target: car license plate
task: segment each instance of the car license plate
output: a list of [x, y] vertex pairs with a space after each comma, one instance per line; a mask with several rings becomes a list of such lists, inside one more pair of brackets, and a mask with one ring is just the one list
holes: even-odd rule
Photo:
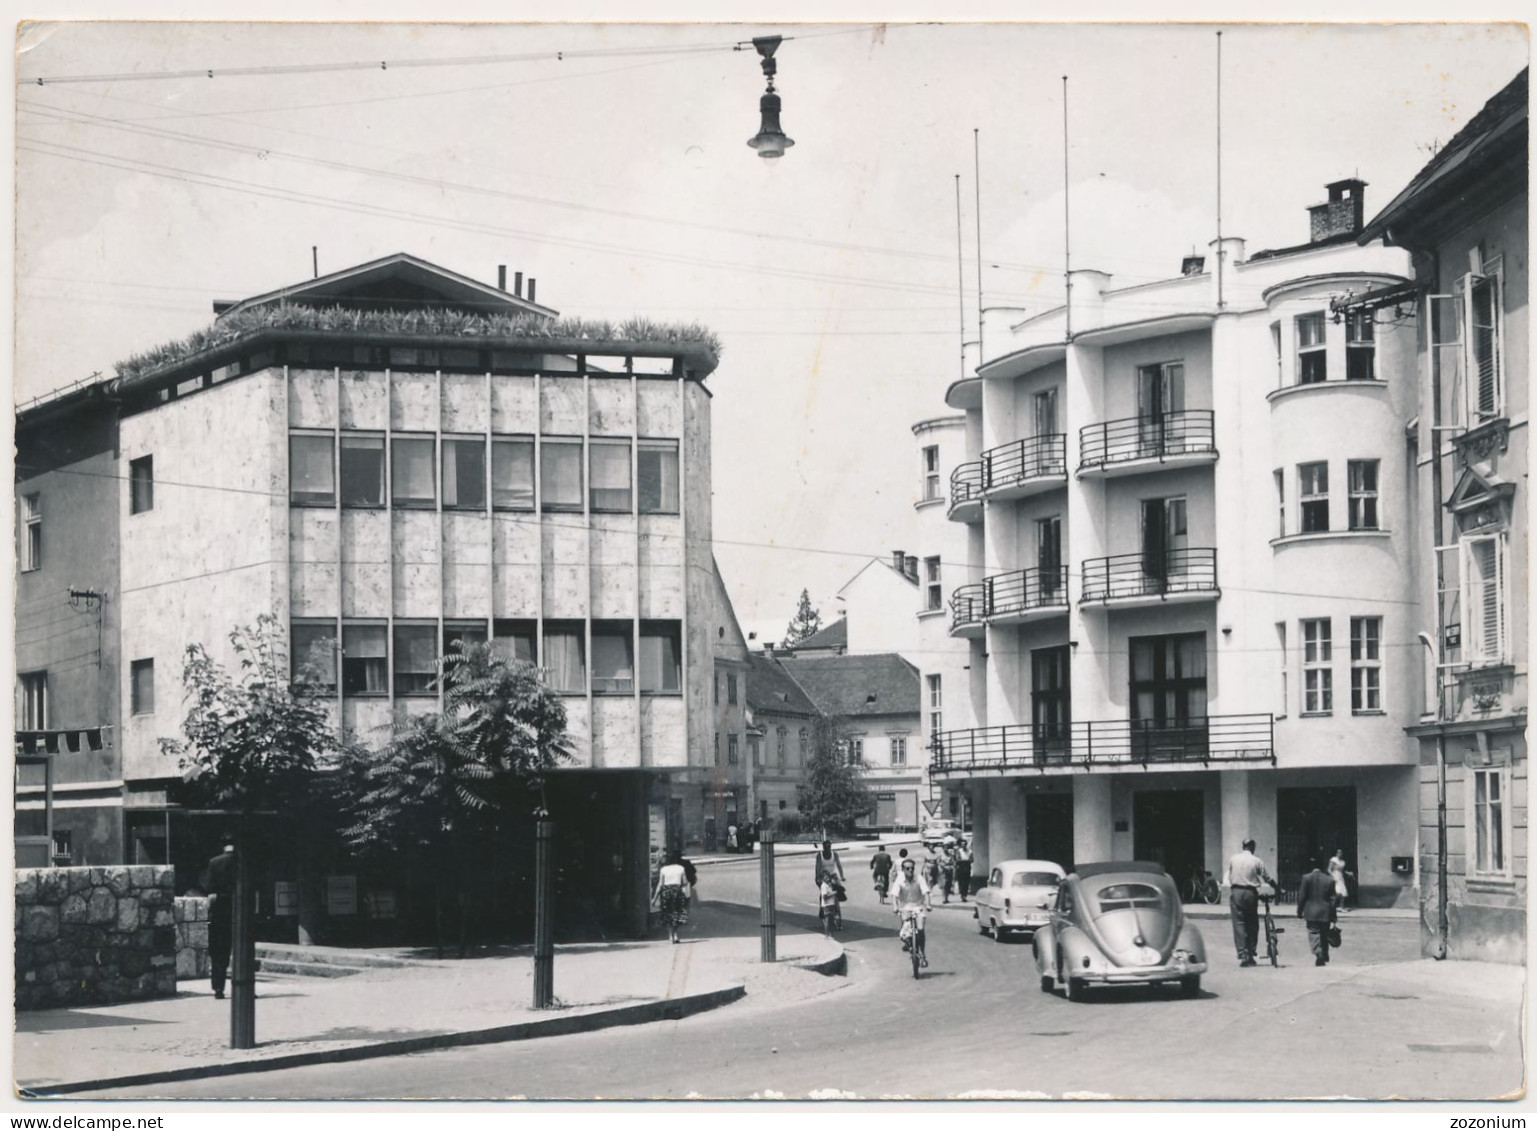
[[1155, 949], [1147, 947], [1139, 947], [1135, 953], [1137, 963], [1144, 966], [1158, 965], [1162, 959], [1160, 952]]

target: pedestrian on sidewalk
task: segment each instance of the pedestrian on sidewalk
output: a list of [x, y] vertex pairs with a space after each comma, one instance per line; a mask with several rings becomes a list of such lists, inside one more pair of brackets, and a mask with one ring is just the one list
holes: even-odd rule
[[947, 838], [942, 848], [940, 856], [941, 886], [943, 893], [943, 902], [948, 904], [954, 884], [956, 873], [956, 860], [954, 843]]
[[1328, 864], [1328, 871], [1333, 884], [1334, 894], [1334, 899], [1337, 911], [1343, 911], [1348, 910], [1345, 905], [1349, 892], [1347, 880], [1347, 864], [1343, 848], [1338, 848]]
[[940, 887], [943, 873], [938, 854], [940, 850], [936, 850], [935, 854], [927, 857], [922, 866], [921, 874], [930, 892]]
[[235, 870], [234, 843], [225, 843], [222, 852], [209, 859], [200, 879], [200, 884], [208, 898], [208, 947], [211, 983], [216, 999], [223, 1000], [232, 946], [232, 918]]
[[1251, 838], [1242, 842], [1242, 850], [1230, 859], [1224, 883], [1230, 887], [1230, 909], [1235, 947], [1240, 967], [1256, 966], [1256, 953], [1259, 925], [1258, 909], [1259, 889], [1262, 884], [1274, 886], [1263, 862], [1254, 852], [1257, 843]]
[[679, 942], [679, 928], [688, 918], [687, 874], [678, 851], [674, 849], [669, 851], [667, 861], [659, 871], [656, 888], [652, 894], [652, 902], [657, 904], [667, 925], [670, 941], [675, 944]]
[[969, 844], [963, 837], [957, 846], [955, 867], [956, 875], [956, 882], [959, 893], [959, 898], [964, 901], [969, 898], [973, 857]]
[[1302, 879], [1299, 890], [1297, 915], [1306, 922], [1310, 946], [1315, 957], [1315, 966], [1326, 966], [1329, 960], [1329, 931], [1335, 921], [1336, 913], [1334, 880], [1321, 869], [1317, 857], [1309, 861], [1310, 870]]

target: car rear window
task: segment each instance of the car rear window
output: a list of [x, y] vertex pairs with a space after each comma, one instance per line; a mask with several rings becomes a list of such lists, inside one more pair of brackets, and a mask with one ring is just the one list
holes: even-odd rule
[[1014, 873], [1011, 878], [1011, 886], [1054, 886], [1059, 882], [1059, 877], [1053, 873], [1027, 871]]
[[1156, 908], [1162, 905], [1163, 899], [1159, 889], [1151, 885], [1136, 883], [1120, 883], [1106, 886], [1098, 890], [1096, 898], [1102, 913], [1134, 907], [1143, 907]]

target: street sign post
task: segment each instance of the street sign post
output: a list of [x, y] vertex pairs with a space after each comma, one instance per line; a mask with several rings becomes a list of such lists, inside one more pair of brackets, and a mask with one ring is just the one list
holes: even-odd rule
[[536, 828], [535, 879], [535, 898], [533, 1008], [542, 1010], [554, 1004], [553, 981], [553, 851], [554, 823], [541, 813]]
[[777, 919], [775, 901], [775, 831], [770, 827], [763, 830], [760, 839], [760, 920], [761, 949], [760, 960], [768, 964], [777, 961], [776, 940]]

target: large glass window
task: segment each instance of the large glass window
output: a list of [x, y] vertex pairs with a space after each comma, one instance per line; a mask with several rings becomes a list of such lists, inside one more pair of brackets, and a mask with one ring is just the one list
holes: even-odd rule
[[1370, 380], [1375, 378], [1375, 360], [1374, 317], [1371, 310], [1353, 312], [1346, 316], [1346, 378], [1352, 380]]
[[341, 499], [343, 506], [377, 507], [384, 504], [384, 438], [379, 435], [355, 435], [342, 434], [340, 441]]
[[1508, 789], [1508, 772], [1504, 767], [1473, 770], [1475, 843], [1474, 872], [1486, 874], [1506, 874], [1509, 870], [1508, 852], [1509, 834], [1507, 795]]
[[430, 437], [416, 437], [394, 436], [391, 442], [392, 476], [392, 500], [394, 507], [429, 508], [436, 505], [436, 483], [434, 471], [434, 440]]
[[1300, 532], [1326, 532], [1330, 529], [1328, 497], [1328, 463], [1323, 461], [1298, 464], [1299, 500], [1301, 519]]
[[493, 625], [493, 647], [507, 659], [534, 664], [538, 664], [537, 635], [537, 622], [530, 619], [497, 619]]
[[1302, 620], [1301, 624], [1304, 648], [1303, 661], [1304, 688], [1303, 715], [1332, 714], [1332, 621], [1328, 618]]
[[492, 478], [493, 506], [497, 509], [532, 510], [534, 506], [534, 442], [531, 437], [495, 438], [492, 444], [493, 459]]
[[641, 625], [639, 666], [640, 676], [640, 688], [643, 693], [675, 693], [681, 690], [681, 634], [679, 621], [643, 621]]
[[335, 478], [333, 440], [331, 435], [293, 434], [290, 438], [290, 501], [295, 504], [333, 506], [335, 502]]
[[1381, 712], [1381, 645], [1382, 617], [1351, 617], [1351, 704], [1353, 714]]
[[580, 621], [545, 621], [543, 628], [543, 668], [547, 682], [553, 691], [571, 694], [586, 694], [585, 626]]
[[432, 624], [397, 624], [394, 628], [394, 691], [397, 696], [433, 695], [438, 674], [438, 628]]
[[590, 470], [590, 509], [594, 512], [627, 513], [631, 512], [631, 459], [629, 440], [599, 439], [593, 438], [589, 444]]
[[446, 621], [443, 630], [443, 654], [445, 658], [454, 655], [462, 655], [471, 645], [487, 643], [487, 633], [485, 621]]
[[446, 509], [485, 510], [486, 492], [485, 442], [482, 438], [445, 438], [442, 442], [442, 462], [443, 504]]
[[680, 511], [678, 443], [674, 440], [643, 440], [638, 445], [639, 509], [642, 514], [676, 514]]
[[337, 637], [335, 623], [331, 621], [296, 621], [291, 622], [291, 666], [293, 679], [305, 678], [317, 689], [330, 693], [335, 692], [337, 675]]
[[1349, 530], [1379, 530], [1378, 503], [1378, 480], [1379, 460], [1350, 460], [1348, 464], [1349, 490]]
[[592, 627], [592, 687], [595, 694], [628, 694], [634, 691], [634, 671], [632, 625], [629, 621], [594, 621]]
[[1174, 635], [1130, 638], [1132, 720], [1152, 727], [1185, 726], [1192, 720], [1204, 720], [1207, 713], [1207, 657], [1205, 632]]
[[1322, 311], [1297, 317], [1295, 321], [1297, 342], [1297, 379], [1299, 384], [1321, 383], [1327, 379], [1327, 359], [1325, 334], [1326, 316]]
[[130, 510], [133, 515], [153, 510], [154, 490], [153, 456], [147, 455], [130, 461]]
[[1031, 702], [1034, 741], [1040, 754], [1065, 751], [1069, 744], [1071, 717], [1071, 700], [1069, 666], [1069, 646], [1061, 646], [1031, 650], [1032, 693]]
[[387, 673], [387, 645], [386, 626], [382, 624], [345, 624], [343, 628], [342, 673], [344, 694], [350, 696], [384, 695], [388, 692]]
[[542, 506], [546, 511], [580, 511], [583, 507], [582, 471], [582, 443], [580, 439], [545, 437], [540, 444], [540, 459]]

